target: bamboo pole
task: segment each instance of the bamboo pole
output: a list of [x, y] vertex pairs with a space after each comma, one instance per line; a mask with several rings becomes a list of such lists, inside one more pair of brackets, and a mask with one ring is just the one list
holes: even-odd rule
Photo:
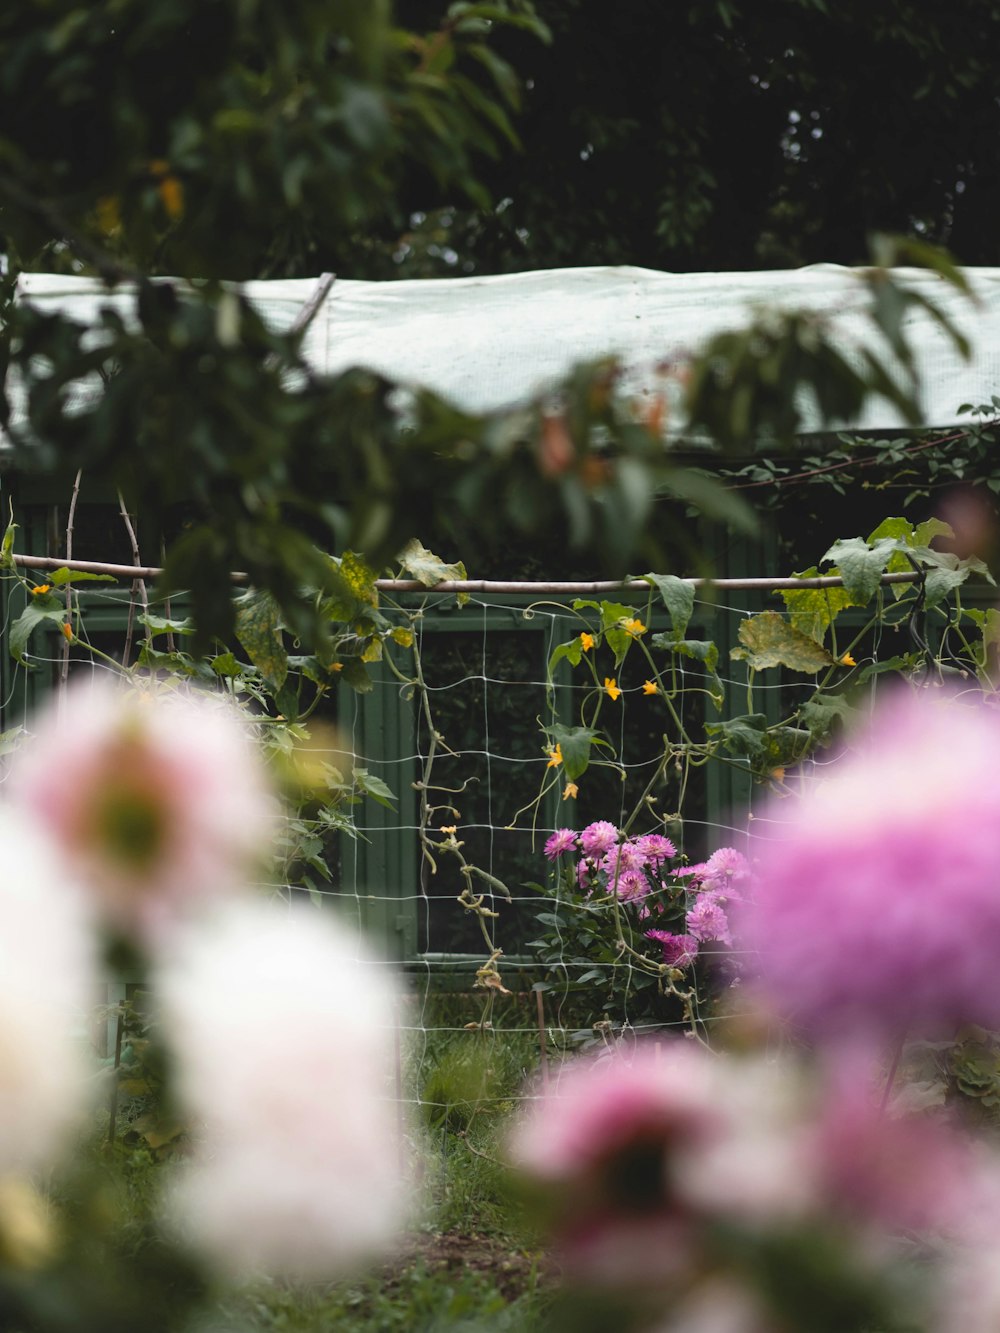
[[[441, 581], [430, 588], [413, 579], [386, 579], [375, 580], [375, 589], [389, 593], [476, 593], [550, 595], [581, 595], [619, 592], [648, 593], [652, 587], [646, 580], [552, 581], [460, 580]], [[844, 586], [842, 576], [827, 575], [802, 578], [793, 576], [725, 578], [695, 577], [681, 579], [695, 589], [731, 591], [747, 590], [818, 589]], [[18, 567], [45, 570], [64, 568], [109, 575], [128, 580], [159, 578], [163, 568], [23, 555], [15, 553], [11, 558]], [[917, 581], [921, 575], [913, 571], [882, 574], [880, 584], [887, 585]], [[247, 583], [248, 577], [245, 572], [234, 571], [229, 575], [234, 583]]]

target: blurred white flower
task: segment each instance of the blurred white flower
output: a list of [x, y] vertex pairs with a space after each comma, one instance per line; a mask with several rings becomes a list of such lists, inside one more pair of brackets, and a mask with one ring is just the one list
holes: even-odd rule
[[109, 929], [147, 945], [157, 943], [179, 919], [208, 900], [244, 889], [249, 875], [268, 849], [277, 810], [262, 763], [243, 718], [221, 697], [162, 691], [149, 681], [141, 690], [101, 681], [69, 690], [62, 706], [55, 705], [38, 715], [34, 736], [14, 757], [7, 786], [11, 801], [42, 818], [72, 877], [86, 885]]
[[391, 1075], [396, 991], [382, 967], [364, 959], [353, 936], [310, 908], [297, 911], [248, 903], [226, 907], [214, 921], [190, 930], [158, 977], [165, 1039], [174, 1055], [177, 1093], [199, 1136], [193, 1157], [182, 1167], [169, 1204], [173, 1222], [184, 1238], [231, 1275], [258, 1271], [300, 1277], [326, 1277], [386, 1247], [406, 1212], [398, 1112]]
[[25, 821], [0, 808], [0, 840], [3, 850], [3, 872], [0, 876], [0, 1175], [51, 1164], [89, 1101], [94, 1071], [86, 1057], [85, 1018], [98, 995], [94, 959], [94, 932], [86, 919], [82, 895], [68, 891], [61, 870], [42, 837]]

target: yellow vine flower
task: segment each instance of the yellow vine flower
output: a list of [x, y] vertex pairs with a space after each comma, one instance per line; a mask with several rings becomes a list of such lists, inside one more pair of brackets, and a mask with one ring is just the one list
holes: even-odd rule
[[621, 625], [625, 631], [634, 637], [638, 637], [647, 632], [647, 627], [637, 618], [622, 620]]
[[62, 626], [62, 632], [67, 641], [72, 642], [74, 635], [73, 629], [71, 623], [64, 623]]
[[840, 665], [847, 667], [854, 667], [858, 664], [850, 653], [844, 653], [840, 660]]
[[184, 188], [180, 180], [171, 172], [169, 163], [162, 159], [152, 159], [149, 164], [150, 173], [157, 182], [156, 188], [166, 213], [172, 222], [178, 219], [184, 214]]
[[455, 835], [457, 832], [457, 826], [441, 826], [439, 831], [443, 834], [450, 835]]
[[550, 756], [546, 768], [558, 767], [562, 764], [563, 758], [560, 745], [557, 742], [554, 746], [547, 748], [546, 753]]
[[659, 692], [659, 688], [657, 684], [647, 679], [643, 683], [642, 690], [645, 695], [654, 695]]
[[608, 678], [606, 677], [604, 681], [604, 689], [613, 701], [617, 701], [621, 695], [622, 691], [618, 686], [614, 677]]
[[32, 596], [41, 596], [51, 591], [51, 584], [45, 583], [32, 587], [30, 591]]
[[581, 643], [583, 653], [594, 649], [595, 641], [594, 636], [587, 632], [581, 632], [579, 636]]
[[564, 801], [571, 798], [575, 799], [578, 795], [578, 787], [576, 783], [568, 781], [565, 787], [562, 798]]

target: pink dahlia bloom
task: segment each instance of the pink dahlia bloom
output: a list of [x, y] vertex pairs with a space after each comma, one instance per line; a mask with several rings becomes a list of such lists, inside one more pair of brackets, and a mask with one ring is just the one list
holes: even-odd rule
[[278, 809], [246, 722], [220, 697], [161, 691], [149, 683], [141, 690], [101, 682], [70, 689], [62, 706], [52, 706], [38, 717], [34, 736], [14, 757], [7, 789], [12, 803], [40, 818], [67, 870], [88, 892], [108, 928], [148, 946], [160, 939], [180, 918], [208, 900], [242, 890], [268, 851]]
[[965, 1021], [1000, 1027], [1000, 987], [996, 979], [1000, 952], [1000, 715], [976, 696], [959, 698], [942, 690], [898, 691], [881, 706], [855, 744], [796, 800], [773, 801], [754, 826], [772, 825], [772, 835], [760, 840], [755, 901], [735, 912], [739, 945], [755, 953], [761, 995], [771, 1008], [818, 1035], [948, 1034]]
[[563, 828], [555, 831], [546, 842], [544, 848], [544, 854], [547, 859], [554, 861], [564, 854], [576, 850], [577, 836], [573, 829]]
[[698, 896], [694, 904], [686, 914], [686, 924], [688, 933], [703, 942], [716, 941], [731, 945], [732, 940], [728, 918], [716, 899], [709, 891]]
[[595, 821], [586, 827], [580, 835], [580, 844], [585, 855], [596, 859], [601, 857], [617, 844], [619, 833], [617, 828], [608, 821]]
[[669, 838], [658, 834], [647, 834], [636, 839], [636, 844], [649, 866], [656, 868], [666, 860], [674, 858], [677, 854], [675, 845]]
[[641, 901], [651, 892], [650, 882], [640, 870], [626, 870], [619, 874], [614, 883], [614, 888], [617, 895], [622, 901], [634, 902]]
[[607, 875], [609, 884], [613, 883], [616, 875], [628, 871], [641, 871], [646, 864], [646, 857], [634, 842], [627, 841], [613, 848], [605, 854], [600, 863], [601, 870]]
[[162, 1004], [162, 1032], [173, 1056], [178, 1100], [194, 1123], [195, 1150], [180, 1169], [169, 1198], [170, 1215], [179, 1234], [226, 1272], [241, 1276], [256, 1272], [316, 1279], [328, 1277], [386, 1249], [403, 1219], [409, 1198], [400, 1167], [400, 1129], [392, 1073], [397, 998], [395, 987], [385, 968], [366, 958], [353, 936], [327, 914], [251, 901], [229, 903], [215, 916], [176, 934], [153, 987]]
[[701, 868], [701, 879], [705, 887], [712, 889], [727, 897], [738, 897], [750, 884], [752, 871], [749, 862], [740, 852], [731, 847], [723, 847], [714, 852]]
[[694, 961], [699, 951], [699, 941], [690, 934], [677, 934], [657, 929], [650, 929], [645, 932], [646, 937], [656, 940], [661, 943], [663, 951], [663, 962], [671, 967], [684, 968]]
[[690, 887], [695, 887], [701, 884], [707, 869], [707, 863], [703, 862], [686, 866], [678, 867], [672, 872], [676, 877], [684, 879], [689, 882]]

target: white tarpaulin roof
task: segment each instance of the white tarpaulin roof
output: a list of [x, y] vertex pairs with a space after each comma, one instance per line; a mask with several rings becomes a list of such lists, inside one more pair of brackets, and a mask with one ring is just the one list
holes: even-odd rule
[[[335, 373], [353, 366], [365, 366], [399, 382], [433, 389], [467, 411], [482, 412], [515, 405], [562, 378], [576, 362], [618, 355], [626, 367], [625, 388], [631, 395], [662, 388], [656, 365], [697, 350], [711, 334], [746, 324], [760, 305], [802, 308], [830, 316], [837, 346], [851, 360], [865, 343], [875, 347], [881, 342], [866, 315], [871, 297], [850, 268], [818, 264], [794, 271], [672, 274], [631, 267], [576, 268], [485, 277], [385, 282], [336, 280], [307, 330], [304, 354], [318, 370]], [[975, 305], [937, 275], [921, 270], [895, 270], [895, 278], [933, 300], [971, 340], [972, 356], [966, 362], [934, 320], [914, 307], [903, 324], [915, 350], [922, 387], [922, 418], [929, 427], [957, 423], [960, 403], [985, 404], [1000, 387], [1000, 268], [965, 270], [979, 303]], [[110, 293], [95, 279], [31, 274], [19, 279], [19, 297], [45, 311], [60, 310], [81, 323], [95, 323], [99, 307], [111, 304], [127, 315], [133, 301], [126, 286]], [[318, 287], [315, 279], [250, 282], [243, 289], [268, 323], [281, 330], [291, 327]], [[875, 400], [857, 421], [842, 424], [861, 430], [895, 429], [904, 424], [890, 404]]]

